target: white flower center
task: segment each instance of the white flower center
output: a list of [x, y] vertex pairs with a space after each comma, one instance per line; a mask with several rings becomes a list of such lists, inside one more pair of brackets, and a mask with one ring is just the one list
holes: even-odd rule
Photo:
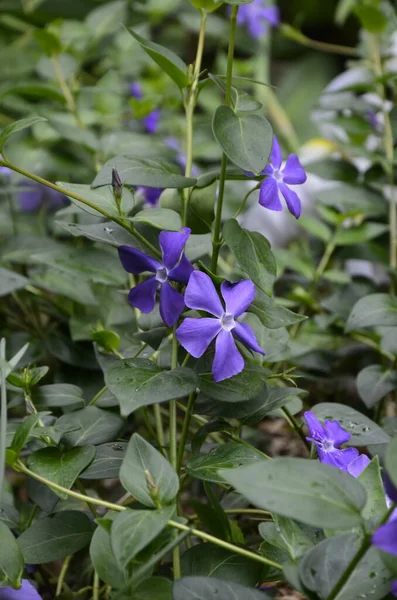
[[236, 325], [233, 315], [229, 313], [224, 313], [220, 319], [223, 330], [230, 332]]
[[322, 443], [322, 449], [327, 452], [329, 451], [333, 451], [334, 449], [334, 445], [332, 441], [329, 441], [327, 440]]
[[168, 273], [166, 267], [162, 266], [161, 267], [157, 269], [155, 277], [158, 282], [163, 283], [167, 281]]
[[274, 170], [273, 175], [274, 178], [278, 181], [282, 180], [283, 179], [283, 175], [280, 170]]

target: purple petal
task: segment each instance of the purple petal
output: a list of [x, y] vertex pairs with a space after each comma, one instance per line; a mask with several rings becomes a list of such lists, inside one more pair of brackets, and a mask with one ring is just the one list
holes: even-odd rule
[[205, 311], [215, 316], [220, 317], [223, 315], [224, 311], [214, 285], [212, 281], [208, 275], [199, 271], [193, 271], [190, 277], [185, 293], [185, 302], [186, 306], [192, 309]]
[[265, 34], [266, 30], [266, 27], [264, 23], [258, 18], [249, 18], [248, 20], [247, 18], [248, 29], [249, 33], [256, 39], [261, 37]]
[[157, 207], [159, 199], [161, 195], [164, 190], [163, 188], [153, 188], [145, 186], [139, 186], [135, 189], [138, 194], [142, 194], [144, 203], [152, 207]]
[[311, 438], [315, 441], [322, 441], [326, 439], [326, 433], [324, 428], [314, 413], [310, 411], [306, 411], [304, 414], [304, 418], [306, 422]]
[[63, 194], [57, 191], [50, 188], [46, 188], [45, 193], [45, 198], [49, 204], [50, 208], [57, 209], [66, 206], [68, 203], [68, 198]]
[[283, 180], [286, 184], [290, 184], [294, 185], [299, 184], [303, 184], [307, 180], [307, 176], [301, 164], [297, 155], [291, 154], [288, 158], [285, 166], [282, 171], [283, 175]]
[[185, 304], [183, 295], [172, 287], [168, 282], [164, 282], [161, 287], [160, 296], [160, 313], [164, 322], [168, 327], [172, 327], [175, 325], [183, 311]]
[[157, 132], [158, 128], [158, 124], [160, 116], [160, 111], [157, 109], [155, 109], [144, 118], [143, 121], [146, 131], [150, 134], [154, 134]]
[[280, 13], [278, 7], [274, 6], [268, 6], [270, 7], [265, 7], [262, 11], [262, 16], [268, 21], [271, 26], [275, 27], [279, 25], [280, 23]]
[[130, 290], [128, 298], [131, 305], [139, 309], [144, 313], [149, 313], [153, 310], [155, 303], [155, 299], [156, 293], [159, 283], [155, 277], [149, 277], [147, 280], [139, 284]]
[[391, 591], [393, 595], [397, 597], [397, 579], [392, 582], [392, 584]]
[[279, 196], [278, 186], [276, 180], [271, 176], [270, 176], [263, 180], [260, 186], [259, 203], [265, 208], [275, 211], [282, 211], [282, 205]]
[[141, 85], [137, 82], [132, 82], [134, 83], [130, 84], [130, 92], [132, 96], [133, 97], [137, 99], [141, 99], [143, 95]]
[[279, 188], [285, 199], [289, 210], [297, 219], [300, 217], [301, 211], [301, 202], [297, 194], [293, 191], [289, 189], [287, 185], [282, 182], [279, 182]]
[[376, 531], [372, 537], [372, 541], [374, 545], [385, 552], [395, 555], [397, 555], [397, 521], [395, 520], [387, 524], [382, 526]]
[[259, 345], [255, 335], [251, 328], [248, 324], [244, 323], [236, 323], [236, 327], [232, 330], [234, 336], [242, 342], [248, 347], [252, 350], [261, 354], [264, 355], [265, 353]]
[[347, 469], [348, 473], [354, 477], [358, 477], [366, 468], [370, 462], [370, 459], [364, 454], [362, 454], [357, 457], [349, 464]]
[[384, 482], [384, 485], [387, 496], [389, 497], [392, 502], [397, 503], [397, 489], [392, 482], [388, 474], [385, 474], [383, 478]]
[[274, 135], [273, 137], [273, 141], [271, 153], [270, 158], [272, 164], [275, 170], [279, 170], [281, 166], [282, 162], [282, 153], [280, 145], [276, 136]]
[[29, 213], [38, 211], [41, 207], [44, 201], [44, 188], [39, 185], [34, 185], [29, 188], [22, 190], [17, 193], [17, 199], [20, 207], [23, 212]]
[[42, 598], [34, 587], [27, 579], [23, 579], [21, 589], [17, 590], [11, 587], [0, 588], [0, 600], [42, 600]]
[[233, 283], [226, 281], [222, 282], [221, 287], [221, 291], [226, 307], [226, 312], [231, 314], [236, 318], [246, 311], [246, 310], [255, 298], [255, 285], [249, 280], [242, 280], [238, 282]]
[[185, 254], [183, 254], [179, 264], [168, 272], [168, 278], [175, 281], [187, 284], [189, 280], [190, 276], [194, 270], [193, 266], [187, 258]]
[[190, 234], [191, 230], [185, 227], [181, 232], [176, 232], [162, 231], [159, 236], [159, 243], [161, 248], [164, 266], [169, 270], [173, 269], [177, 264], [181, 258], [186, 242]]
[[217, 382], [227, 379], [241, 372], [244, 368], [245, 364], [242, 356], [236, 346], [232, 333], [222, 330], [217, 337], [215, 347], [215, 356], [212, 367], [212, 372], [214, 380]]
[[337, 447], [346, 442], [350, 440], [351, 434], [347, 431], [340, 425], [338, 421], [334, 420], [330, 420], [326, 419], [324, 423], [324, 428], [326, 432], [328, 440], [332, 441], [335, 447]]
[[[268, 163], [264, 170], [263, 170], [261, 174], [271, 176], [273, 175], [275, 170], [272, 165], [271, 163]], [[244, 173], [248, 176], [253, 177], [254, 175], [255, 174], [245, 172], [247, 173]]]
[[176, 152], [180, 152], [181, 151], [181, 147], [179, 142], [176, 138], [172, 137], [167, 137], [164, 141], [167, 146], [172, 149], [176, 151]]
[[325, 451], [317, 445], [317, 451], [321, 462], [332, 465], [341, 470], [348, 471], [348, 465], [357, 458], [359, 454], [357, 448], [349, 448], [341, 450], [337, 450]]
[[218, 319], [210, 318], [203, 318], [199, 319], [189, 318], [185, 318], [183, 322], [177, 330], [176, 335], [178, 342], [195, 358], [200, 358], [204, 353], [207, 348], [212, 341], [221, 330], [221, 326]]
[[123, 267], [128, 273], [136, 274], [140, 274], [144, 272], [155, 272], [162, 266], [159, 262], [140, 251], [130, 246], [120, 246], [118, 249], [119, 256]]

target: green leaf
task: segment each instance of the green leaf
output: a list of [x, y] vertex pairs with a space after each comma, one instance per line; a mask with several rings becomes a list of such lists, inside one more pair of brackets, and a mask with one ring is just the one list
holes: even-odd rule
[[243, 170], [257, 174], [261, 173], [265, 168], [268, 162], [271, 150], [273, 137], [272, 129], [268, 121], [264, 117], [259, 115], [245, 114], [239, 116], [229, 107], [222, 105], [217, 108], [214, 114], [212, 125], [213, 133], [216, 140], [223, 151], [233, 162]]
[[315, 545], [313, 542], [299, 525], [292, 520], [281, 516], [273, 515], [274, 522], [263, 522], [259, 524], [259, 532], [265, 541], [281, 550], [286, 552], [291, 560], [296, 561]]
[[122, 568], [127, 568], [129, 564], [135, 557], [142, 550], [160, 534], [174, 514], [175, 510], [175, 506], [171, 506], [158, 510], [126, 510], [119, 514], [112, 524], [111, 529], [111, 544], [117, 561]]
[[124, 184], [135, 186], [145, 186], [159, 188], [185, 188], [194, 186], [197, 180], [191, 177], [185, 177], [180, 174], [178, 167], [173, 164], [154, 158], [142, 158], [131, 155], [121, 155], [108, 160], [104, 165], [92, 183], [92, 187], [96, 188], [102, 186], [111, 184], [112, 176], [112, 169], [116, 168], [120, 175], [121, 179]]
[[122, 415], [127, 416], [140, 407], [187, 396], [197, 387], [197, 375], [189, 368], [180, 368], [169, 371], [164, 371], [151, 361], [147, 359], [136, 358], [116, 361], [105, 371], [105, 381], [109, 389], [119, 401]]
[[[35, 473], [67, 489], [71, 488], [79, 475], [93, 460], [95, 456], [95, 446], [87, 446], [74, 448], [68, 451], [62, 451], [58, 448], [45, 448], [38, 450], [31, 455], [28, 460], [28, 467]], [[67, 494], [54, 490], [53, 491], [59, 496], [64, 499], [68, 498]]]
[[350, 446], [365, 446], [373, 444], [387, 444], [390, 438], [375, 422], [349, 406], [337, 403], [321, 403], [311, 409], [320, 420], [331, 419], [337, 420], [344, 429], [351, 433], [351, 438], [346, 444]]
[[43, 29], [36, 29], [34, 32], [34, 37], [37, 42], [44, 53], [49, 57], [60, 54], [62, 50], [62, 46], [60, 40], [53, 32]]
[[126, 230], [115, 223], [110, 222], [105, 222], [94, 224], [81, 226], [73, 223], [63, 223], [59, 221], [56, 223], [75, 237], [85, 237], [91, 240], [109, 244], [113, 246], [125, 245], [129, 245], [147, 253], [146, 247], [138, 241]]
[[308, 216], [304, 216], [299, 218], [299, 224], [306, 230], [314, 236], [322, 239], [326, 243], [331, 239], [332, 233], [331, 229], [324, 223], [318, 219]]
[[221, 579], [202, 577], [185, 577], [174, 582], [173, 587], [173, 600], [267, 600], [271, 600], [268, 595], [260, 591], [240, 585], [234, 582], [230, 583]]
[[191, 441], [191, 446], [193, 454], [199, 453], [201, 448], [205, 441], [208, 435], [213, 432], [221, 431], [225, 431], [232, 432], [234, 428], [231, 424], [226, 421], [222, 419], [216, 419], [218, 420], [208, 422], [197, 430], [193, 437]]
[[232, 100], [234, 105], [233, 107], [237, 115], [247, 112], [249, 113], [254, 112], [262, 108], [263, 104], [251, 95], [244, 91], [236, 89], [235, 87], [232, 87]]
[[181, 559], [181, 569], [183, 577], [191, 576], [214, 577], [233, 583], [249, 586], [255, 586], [261, 577], [262, 567], [250, 559], [225, 549], [209, 544], [205, 544], [201, 543], [194, 546], [182, 554]]
[[211, 231], [211, 227], [215, 216], [214, 209], [214, 204], [216, 196], [216, 183], [202, 189], [194, 188], [190, 196], [188, 207], [187, 220], [187, 226], [192, 230], [193, 234], [205, 234]]
[[30, 434], [32, 430], [37, 424], [44, 415], [47, 415], [51, 413], [46, 412], [44, 413], [36, 413], [29, 416], [23, 421], [19, 424], [14, 436], [11, 446], [11, 450], [18, 456], [27, 441]]
[[262, 234], [241, 228], [236, 219], [231, 219], [223, 226], [223, 234], [226, 242], [232, 251], [241, 267], [248, 275], [253, 282], [268, 295], [272, 294], [273, 285], [277, 275], [275, 259], [271, 251], [269, 242]]
[[21, 584], [22, 575], [24, 570], [24, 558], [14, 536], [8, 527], [0, 520], [0, 537], [1, 541], [0, 548], [0, 590], [2, 585], [15, 587], [19, 587]]
[[239, 467], [260, 461], [266, 460], [263, 456], [253, 448], [237, 443], [226, 443], [216, 447], [207, 454], [196, 454], [189, 460], [186, 466], [186, 471], [193, 477], [207, 481], [218, 482], [223, 482], [226, 478], [225, 474]]
[[0, 297], [5, 296], [13, 292], [25, 288], [29, 284], [29, 280], [25, 277], [13, 271], [0, 267]]
[[380, 365], [371, 365], [359, 371], [357, 378], [357, 390], [361, 398], [367, 407], [371, 408], [391, 391], [397, 388], [397, 372], [388, 370], [384, 372]]
[[218, 2], [215, 0], [189, 0], [190, 2], [195, 8], [200, 9], [204, 9], [208, 12], [212, 12], [221, 6], [222, 2], [222, 1]]
[[188, 84], [187, 66], [185, 64], [174, 52], [162, 46], [144, 38], [139, 35], [131, 29], [129, 29], [130, 34], [137, 40], [140, 45], [154, 61], [160, 66], [161, 70], [167, 74], [177, 85], [181, 89], [185, 88]]
[[384, 31], [388, 23], [388, 19], [381, 9], [381, 8], [367, 4], [355, 6], [354, 11], [361, 23], [363, 28], [372, 33], [376, 33], [378, 34]]
[[146, 209], [139, 212], [131, 219], [134, 223], [144, 223], [161, 230], [174, 231], [180, 231], [182, 225], [182, 221], [180, 215], [176, 211], [165, 208], [149, 208], [151, 209]]
[[[156, 503], [153, 499], [153, 490], [158, 496], [159, 504], [163, 506], [171, 503], [175, 498], [178, 492], [179, 486], [179, 480], [176, 473], [168, 461], [152, 446], [136, 433], [130, 439], [127, 449], [120, 471], [120, 479], [122, 484], [129, 493], [138, 501], [147, 506], [156, 507]], [[155, 489], [148, 487], [148, 475]]]
[[199, 385], [201, 392], [214, 399], [232, 403], [250, 399], [257, 395], [263, 387], [266, 378], [269, 373], [262, 368], [254, 365], [246, 365], [243, 371], [237, 375], [223, 381], [217, 383], [213, 380], [213, 376], [211, 370], [211, 366], [213, 355], [207, 355], [197, 364], [200, 369], [199, 377], [200, 381]]
[[[96, 40], [105, 36], [108, 36], [115, 32], [120, 28], [120, 24], [125, 21], [126, 17], [127, 4], [125, 0], [118, 0], [111, 2], [107, 2], [97, 7], [90, 11], [85, 20], [86, 25], [89, 27], [90, 33]], [[74, 29], [76, 27], [75, 22], [73, 22]]]
[[[121, 567], [116, 559], [110, 540], [110, 532], [103, 527], [99, 526], [95, 531], [90, 544], [90, 557], [94, 567], [102, 581], [107, 584], [117, 589], [126, 585], [128, 578], [126, 570]], [[119, 514], [111, 511], [106, 513], [106, 519], [111, 519], [113, 522]]]
[[362, 514], [365, 519], [370, 520], [376, 525], [383, 519], [387, 511], [386, 497], [383, 483], [381, 475], [381, 471], [379, 461], [379, 457], [375, 456], [362, 473], [358, 476], [358, 480], [366, 490], [367, 494], [367, 503], [364, 508]]
[[70, 384], [51, 384], [47, 385], [41, 386], [33, 390], [32, 397], [35, 406], [58, 407], [73, 406], [84, 403], [83, 394], [82, 390], [77, 386]]
[[291, 458], [277, 458], [272, 460], [265, 460], [254, 464], [229, 471], [221, 470], [220, 475], [255, 506], [302, 522], [319, 528], [348, 529], [362, 523], [361, 512], [366, 502], [366, 492], [357, 480], [345, 472], [336, 469], [332, 466], [305, 459]]
[[339, 246], [359, 244], [369, 241], [385, 233], [389, 230], [389, 226], [378, 223], [364, 223], [358, 226], [346, 229], [339, 229], [335, 236], [334, 240], [336, 245]]
[[371, 294], [359, 299], [355, 304], [349, 316], [345, 329], [346, 332], [367, 327], [378, 326], [386, 326], [393, 327], [397, 326], [397, 298], [388, 294], [382, 293]]
[[113, 442], [115, 443], [104, 444], [97, 446], [94, 460], [80, 475], [80, 479], [96, 479], [119, 478], [120, 469], [125, 456], [127, 446], [127, 442]]
[[[84, 184], [80, 184], [58, 181], [57, 185], [63, 188], [66, 195], [70, 192], [80, 196], [84, 199], [104, 210], [110, 215], [116, 217], [120, 217], [114, 198], [113, 192], [110, 185], [101, 187], [97, 189], [92, 189], [91, 186]], [[70, 197], [71, 202], [76, 206], [85, 212], [94, 216], [100, 217], [101, 213], [80, 201]], [[123, 190], [123, 195], [127, 194], [131, 195], [132, 203], [133, 201], [132, 193], [127, 190]]]
[[51, 562], [64, 558], [79, 551], [89, 544], [93, 533], [94, 527], [91, 521], [84, 513], [77, 511], [62, 511], [51, 517], [45, 517], [37, 520], [25, 531], [21, 535], [17, 540], [17, 542], [24, 556], [25, 563], [36, 564]]
[[397, 487], [397, 435], [391, 441], [387, 448], [385, 460], [385, 464], [386, 470], [395, 487]]
[[276, 305], [273, 299], [262, 296], [261, 300], [256, 300], [246, 309], [257, 316], [263, 325], [269, 329], [276, 329], [298, 323], [306, 319], [306, 316], [297, 314], [284, 307]]
[[40, 117], [35, 117], [30, 117], [23, 119], [17, 121], [7, 126], [1, 131], [0, 136], [0, 153], [1, 153], [5, 144], [11, 136], [25, 129], [30, 127], [36, 123], [42, 121], [46, 121], [47, 119]]
[[117, 415], [94, 406], [89, 406], [80, 410], [64, 415], [57, 420], [56, 427], [66, 429], [72, 426], [75, 430], [70, 433], [65, 434], [62, 439], [63, 443], [69, 446], [84, 446], [90, 444], [97, 445], [112, 441], [117, 438], [123, 426], [123, 420]]

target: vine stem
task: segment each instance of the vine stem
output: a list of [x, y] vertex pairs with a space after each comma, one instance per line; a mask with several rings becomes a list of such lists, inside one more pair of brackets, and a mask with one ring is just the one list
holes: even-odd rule
[[[169, 429], [170, 451], [170, 462], [175, 471], [177, 472], [177, 401], [174, 399], [169, 402]], [[173, 550], [173, 563], [174, 579], [176, 580], [181, 578], [180, 551], [179, 545], [176, 545]], [[178, 344], [175, 333], [176, 333], [176, 325], [173, 330], [172, 343], [172, 351], [171, 368], [175, 370], [178, 366]]]
[[59, 576], [56, 588], [56, 592], [55, 596], [57, 597], [61, 595], [66, 575], [70, 565], [73, 556], [71, 555], [70, 555], [65, 558]]
[[76, 103], [72, 93], [69, 88], [63, 73], [59, 59], [58, 55], [52, 55], [51, 60], [54, 70], [55, 75], [60, 87], [65, 100], [67, 106], [70, 112], [75, 118], [77, 123], [80, 128], [85, 128], [78, 115]]
[[[219, 182], [219, 186], [218, 197], [212, 243], [213, 249], [212, 255], [211, 270], [215, 275], [217, 271], [218, 259], [221, 244], [221, 238], [220, 234], [221, 230], [222, 214], [226, 178], [227, 160], [227, 156], [223, 152], [222, 158]], [[237, 21], [238, 5], [232, 6], [230, 29], [230, 33], [227, 63], [225, 102], [226, 107], [231, 105], [231, 93], [233, 69], [233, 64], [235, 40]]]
[[[186, 159], [185, 176], [190, 177], [192, 173], [193, 155], [193, 117], [197, 99], [197, 93], [203, 55], [205, 38], [205, 33], [207, 17], [207, 10], [201, 9], [201, 19], [199, 35], [193, 74], [193, 80], [188, 92], [187, 99], [185, 103], [186, 129]], [[183, 199], [182, 221], [185, 226], [186, 224], [190, 193], [189, 189], [185, 189]]]
[[[2, 501], [3, 487], [5, 472], [6, 437], [7, 431], [7, 401], [6, 376], [5, 367], [0, 367], [1, 385], [1, 399], [0, 422], [0, 502]], [[5, 338], [0, 340], [0, 359], [5, 366], [6, 357], [6, 343]]]
[[[170, 519], [167, 523], [169, 527], [182, 531], [189, 531], [192, 535], [226, 549], [230, 550], [235, 553], [266, 565], [274, 567], [282, 570], [282, 565], [253, 552], [227, 542], [200, 530], [196, 529]], [[18, 472], [21, 472], [33, 478], [47, 486], [81, 501], [86, 502], [112, 510], [119, 512], [127, 510], [127, 507], [96, 498], [92, 497], [87, 497], [79, 493], [63, 487], [35, 473], [18, 460], [14, 465], [14, 469]]]
[[99, 600], [100, 598], [100, 580], [97, 571], [94, 571], [93, 586], [93, 597], [92, 595], [93, 600]]
[[196, 393], [192, 392], [189, 396], [184, 419], [182, 429], [179, 445], [177, 459], [177, 473], [179, 474], [181, 469], [184, 455], [187, 438], [190, 426], [193, 408], [196, 397]]
[[156, 256], [160, 258], [162, 253], [143, 237], [135, 228], [132, 223], [128, 223], [123, 219], [112, 215], [94, 203], [73, 192], [70, 191], [26, 170], [10, 162], [5, 158], [3, 152], [3, 160], [0, 160], [0, 166], [5, 166], [18, 173], [41, 184], [51, 188], [60, 193], [76, 200], [98, 212], [108, 219], [116, 223], [125, 229], [131, 234]]

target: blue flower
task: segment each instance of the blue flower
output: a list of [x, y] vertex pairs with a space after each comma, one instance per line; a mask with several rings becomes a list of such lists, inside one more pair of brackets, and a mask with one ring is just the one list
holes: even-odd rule
[[146, 207], [150, 208], [154, 208], [158, 206], [159, 199], [161, 195], [164, 190], [163, 188], [153, 188], [146, 186], [137, 186], [136, 191], [137, 195], [141, 197]]
[[[160, 113], [159, 109], [155, 109], [142, 119], [146, 132], [150, 134], [155, 134], [158, 129], [158, 125], [160, 117]], [[142, 99], [143, 95], [142, 88], [138, 82], [133, 82], [130, 86], [130, 92], [132, 96], [137, 99]]]
[[323, 426], [312, 411], [306, 411], [304, 415], [310, 436], [305, 439], [312, 442], [316, 445], [318, 455], [321, 462], [330, 464], [340, 469], [347, 471], [349, 464], [359, 457], [359, 453], [357, 449], [353, 448], [340, 449], [341, 445], [350, 440], [351, 434], [344, 429], [336, 420], [330, 420], [326, 419]]
[[189, 228], [183, 228], [181, 232], [174, 232], [162, 231], [159, 236], [159, 242], [162, 253], [162, 262], [157, 260], [130, 246], [120, 246], [118, 250], [120, 259], [124, 268], [128, 272], [136, 275], [146, 272], [151, 272], [155, 274], [131, 289], [129, 293], [129, 300], [130, 304], [145, 313], [150, 313], [154, 308], [157, 290], [160, 289], [160, 314], [165, 324], [170, 327], [174, 326], [178, 320], [185, 306], [183, 295], [168, 282], [173, 281], [186, 284], [193, 270], [193, 266], [184, 254], [184, 248], [191, 231]]
[[246, 25], [251, 36], [258, 39], [267, 34], [269, 26], [277, 27], [280, 22], [280, 16], [278, 7], [274, 6], [269, 6], [262, 0], [255, 0], [249, 4], [241, 5], [237, 16], [237, 22], [240, 24]]
[[37, 212], [45, 204], [50, 209], [56, 210], [65, 206], [68, 204], [68, 200], [65, 195], [42, 184], [35, 182], [30, 182], [27, 184], [22, 184], [20, 189], [17, 193], [17, 200], [22, 211], [28, 213]]
[[11, 587], [0, 588], [0, 600], [42, 600], [42, 598], [31, 583], [26, 579], [22, 579], [21, 589], [15, 589]]
[[282, 211], [282, 206], [280, 198], [280, 192], [285, 199], [289, 211], [298, 219], [301, 212], [301, 202], [297, 194], [287, 186], [302, 184], [306, 181], [307, 177], [296, 154], [290, 154], [283, 169], [281, 169], [282, 163], [282, 154], [280, 146], [276, 137], [274, 135], [270, 161], [262, 173], [267, 176], [260, 185], [259, 203], [265, 208], [275, 211]]
[[199, 271], [194, 271], [191, 275], [185, 293], [185, 303], [187, 307], [196, 310], [204, 311], [214, 316], [207, 318], [186, 318], [175, 333], [180, 344], [195, 358], [201, 357], [215, 338], [215, 356], [212, 368], [212, 373], [215, 381], [218, 382], [231, 377], [241, 372], [244, 368], [244, 359], [235, 345], [234, 337], [254, 351], [264, 355], [251, 328], [245, 323], [238, 322], [237, 318], [243, 314], [255, 298], [255, 285], [249, 280], [243, 280], [236, 283], [232, 283], [225, 281], [221, 284], [221, 293], [225, 304], [224, 308], [212, 281], [208, 275]]

